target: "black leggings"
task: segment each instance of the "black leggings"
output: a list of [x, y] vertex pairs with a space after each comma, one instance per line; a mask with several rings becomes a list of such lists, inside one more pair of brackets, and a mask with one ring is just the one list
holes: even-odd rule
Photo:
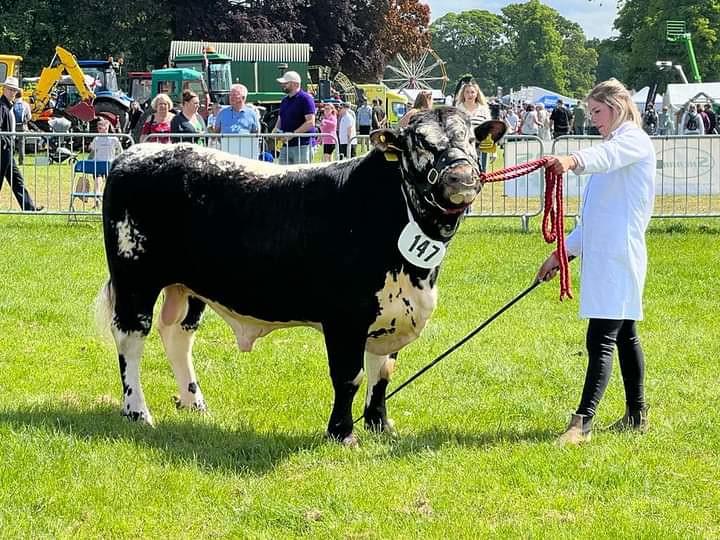
[[645, 408], [644, 387], [644, 355], [636, 329], [636, 321], [628, 320], [589, 319], [586, 342], [589, 358], [582, 398], [576, 413], [592, 417], [596, 414], [597, 407], [606, 389], [611, 374], [614, 349], [617, 345], [620, 366], [624, 385], [627, 405], [631, 413], [635, 413]]

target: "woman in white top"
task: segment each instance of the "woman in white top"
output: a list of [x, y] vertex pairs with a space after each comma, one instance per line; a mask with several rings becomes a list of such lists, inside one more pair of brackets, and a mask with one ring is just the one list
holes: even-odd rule
[[532, 104], [528, 104], [522, 117], [521, 126], [521, 135], [531, 135], [538, 136], [539, 130], [543, 125], [539, 120], [535, 109]]
[[541, 125], [538, 130], [538, 135], [541, 139], [546, 140], [551, 140], [551, 136], [549, 114], [545, 107], [543, 103], [538, 103], [535, 108], [538, 119]]
[[[582, 398], [566, 432], [559, 438], [561, 443], [576, 444], [590, 440], [593, 417], [609, 381], [613, 351], [617, 347], [626, 396], [626, 414], [611, 428], [645, 431], [647, 427], [647, 409], [644, 394], [644, 358], [635, 323], [643, 318], [642, 300], [647, 264], [645, 233], [652, 213], [656, 164], [655, 150], [650, 138], [641, 128], [641, 117], [626, 88], [614, 78], [596, 85], [587, 97], [590, 118], [604, 139], [602, 144], [576, 151], [571, 156], [550, 156], [547, 166], [557, 173], [573, 170], [577, 174], [591, 174], [584, 193], [581, 222], [566, 239], [566, 248], [569, 256], [582, 256], [580, 317], [589, 319], [586, 342], [589, 358]], [[538, 278], [544, 281], [553, 278], [559, 265], [557, 255], [553, 252], [539, 269]]]
[[455, 107], [469, 115], [473, 124], [478, 124], [490, 119], [491, 115], [487, 101], [483, 93], [475, 82], [471, 81], [462, 85], [455, 99]]

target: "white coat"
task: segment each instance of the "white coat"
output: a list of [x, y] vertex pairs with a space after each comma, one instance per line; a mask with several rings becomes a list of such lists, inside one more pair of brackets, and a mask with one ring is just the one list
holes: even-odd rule
[[587, 318], [642, 320], [643, 316], [642, 298], [647, 266], [645, 232], [651, 217], [654, 199], [656, 164], [655, 149], [647, 134], [632, 122], [625, 122], [613, 132], [604, 143], [572, 153], [578, 162], [577, 174], [592, 173], [584, 192], [580, 224], [565, 238], [568, 255], [582, 256], [580, 295], [580, 317]]

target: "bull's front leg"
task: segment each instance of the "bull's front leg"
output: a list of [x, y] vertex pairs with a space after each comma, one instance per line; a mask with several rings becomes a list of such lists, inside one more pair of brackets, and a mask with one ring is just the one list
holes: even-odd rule
[[328, 424], [327, 432], [329, 437], [347, 445], [355, 445], [357, 441], [353, 433], [352, 403], [363, 377], [363, 358], [368, 326], [347, 321], [339, 320], [322, 324], [323, 328], [328, 356], [330, 374], [335, 395], [333, 408]]
[[367, 389], [364, 412], [365, 428], [371, 430], [381, 432], [395, 433], [392, 420], [388, 418], [386, 407], [386, 392], [390, 377], [394, 369], [397, 353], [386, 355], [376, 355], [366, 351], [365, 356], [365, 367], [367, 374]]

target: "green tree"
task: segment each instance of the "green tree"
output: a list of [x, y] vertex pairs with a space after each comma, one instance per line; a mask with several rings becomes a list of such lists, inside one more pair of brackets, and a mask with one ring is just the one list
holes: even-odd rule
[[594, 48], [588, 47], [584, 33], [579, 25], [557, 15], [557, 25], [562, 36], [562, 60], [565, 73], [566, 88], [573, 97], [584, 97], [594, 85], [598, 58], [598, 53]]
[[542, 4], [537, 0], [530, 0], [526, 3], [510, 5], [502, 9], [508, 43], [508, 52], [514, 63], [514, 69], [509, 71], [510, 83], [516, 87], [523, 85], [535, 85], [566, 94], [568, 93], [567, 80], [563, 52], [563, 37], [557, 26], [558, 14], [556, 10]]
[[620, 34], [618, 44], [627, 55], [627, 85], [639, 88], [661, 78], [654, 63], [659, 60], [668, 60], [683, 66], [687, 76], [691, 78], [690, 63], [685, 47], [681, 42], [671, 43], [666, 40], [666, 22], [672, 19], [686, 22], [686, 29], [691, 35], [697, 61], [703, 80], [711, 81], [720, 78], [720, 52], [718, 41], [720, 37], [720, 3], [716, 0], [625, 0], [614, 23]]
[[448, 75], [451, 84], [467, 73], [471, 72], [485, 93], [494, 94], [497, 85], [504, 86], [507, 81], [505, 77], [507, 62], [505, 58], [503, 23], [500, 17], [485, 10], [472, 10], [459, 13], [449, 13], [433, 23], [430, 28], [432, 36], [432, 47], [445, 62]]
[[595, 78], [597, 82], [606, 80], [612, 77], [622, 81], [626, 80], [627, 53], [619, 42], [617, 38], [612, 38], [603, 40], [595, 39], [588, 41], [588, 47], [596, 50], [598, 57]]

